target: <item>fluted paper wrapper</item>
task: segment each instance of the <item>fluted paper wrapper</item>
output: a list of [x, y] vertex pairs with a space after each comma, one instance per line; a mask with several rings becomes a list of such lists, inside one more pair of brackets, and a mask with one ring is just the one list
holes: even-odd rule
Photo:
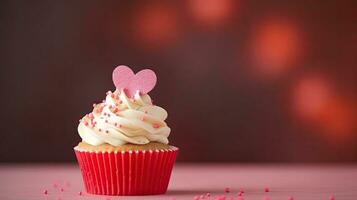
[[179, 149], [175, 147], [167, 150], [161, 150], [145, 151], [141, 150], [137, 151], [113, 152], [90, 152], [80, 151], [75, 149], [75, 153], [78, 161], [83, 178], [84, 184], [87, 192], [92, 194], [109, 195], [139, 195], [162, 194], [166, 192], [174, 163]]

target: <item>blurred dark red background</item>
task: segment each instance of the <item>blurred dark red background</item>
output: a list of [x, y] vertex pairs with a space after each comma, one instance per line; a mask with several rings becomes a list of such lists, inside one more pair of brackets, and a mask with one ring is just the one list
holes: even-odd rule
[[130, 66], [136, 71], [148, 67], [156, 71], [159, 83], [150, 94], [157, 104], [167, 109], [169, 113], [168, 123], [172, 129], [170, 143], [181, 148], [180, 161], [199, 162], [357, 162], [357, 133], [356, 112], [357, 58], [356, 2], [352, 1], [265, 1], [205, 0], [167, 1], [16, 1], [1, 1], [0, 6], [1, 75], [0, 162], [46, 162], [75, 161], [72, 149], [80, 140], [77, 131], [78, 120], [92, 109], [91, 104], [103, 100], [106, 91], [114, 89], [111, 79], [112, 70], [121, 63]]

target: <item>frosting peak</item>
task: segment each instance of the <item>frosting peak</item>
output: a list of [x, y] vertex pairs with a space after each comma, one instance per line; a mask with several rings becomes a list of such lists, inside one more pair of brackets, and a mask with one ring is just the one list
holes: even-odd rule
[[128, 97], [123, 90], [121, 91], [117, 90], [114, 92], [108, 91], [105, 99], [102, 103], [93, 105], [94, 108], [92, 113], [85, 115], [80, 121], [78, 128], [79, 134], [83, 141], [87, 143], [95, 146], [106, 143], [115, 146], [123, 145], [127, 143], [138, 144], [146, 144], [150, 142], [158, 142], [168, 144], [168, 137], [170, 133], [170, 129], [165, 122], [168, 113], [163, 108], [153, 105], [150, 96], [146, 94], [142, 94], [138, 91], [133, 95], [133, 99]]

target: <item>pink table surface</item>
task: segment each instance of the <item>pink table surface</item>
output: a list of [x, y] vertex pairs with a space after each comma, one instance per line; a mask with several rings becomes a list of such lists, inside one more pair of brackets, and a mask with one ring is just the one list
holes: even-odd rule
[[[245, 191], [244, 196], [244, 200], [263, 200], [264, 196], [268, 196], [270, 200], [287, 200], [289, 196], [293, 196], [295, 200], [328, 200], [331, 194], [334, 194], [336, 200], [357, 200], [357, 165], [302, 165], [256, 164], [252, 165], [244, 164], [229, 164], [225, 165], [209, 164], [183, 164], [177, 163], [174, 169], [167, 194], [163, 195], [149, 196], [136, 196], [124, 197], [102, 196], [86, 194], [84, 190], [79, 169], [76, 165], [72, 164], [30, 165], [0, 165], [0, 199], [5, 200], [9, 199], [16, 200], [75, 200], [86, 199], [106, 200], [127, 199], [131, 200], [140, 199], [170, 200], [177, 199], [194, 199], [194, 195], [199, 195], [210, 192], [212, 197], [204, 199], [214, 199], [218, 195], [226, 195], [228, 200], [232, 197], [237, 200], [237, 193], [241, 188]], [[224, 191], [225, 187], [230, 187], [231, 193], [225, 193]], [[264, 187], [269, 187], [270, 192], [264, 193]], [[83, 191], [83, 196], [78, 195], [78, 191]], [[48, 191], [47, 195], [42, 194], [44, 190]], [[57, 188], [53, 185], [58, 184]]]

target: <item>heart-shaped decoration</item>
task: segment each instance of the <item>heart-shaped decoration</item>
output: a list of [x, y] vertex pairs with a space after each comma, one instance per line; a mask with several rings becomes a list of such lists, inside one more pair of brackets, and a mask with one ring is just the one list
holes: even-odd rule
[[136, 74], [128, 67], [123, 65], [120, 65], [114, 69], [112, 76], [114, 84], [118, 90], [123, 90], [126, 94], [128, 97], [132, 98], [136, 92], [137, 91], [139, 91], [141, 95], [142, 94], [146, 94], [152, 90], [156, 84], [157, 78], [155, 72], [149, 69], [145, 69], [140, 71]]

